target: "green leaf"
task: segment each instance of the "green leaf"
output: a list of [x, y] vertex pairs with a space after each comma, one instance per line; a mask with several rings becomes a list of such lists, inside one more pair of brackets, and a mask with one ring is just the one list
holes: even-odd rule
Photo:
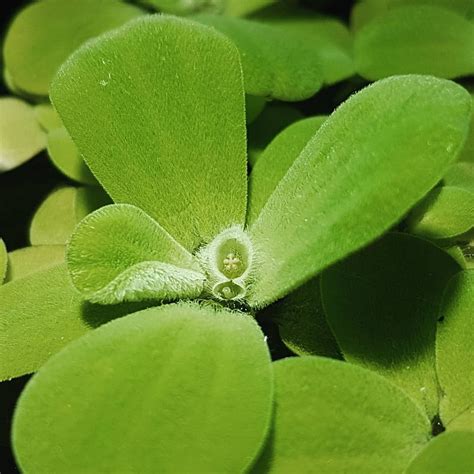
[[168, 472], [243, 472], [256, 455], [266, 435], [271, 415], [272, 377], [270, 359], [263, 335], [251, 317], [241, 313], [189, 304], [180, 304], [150, 309], [108, 324], [72, 344], [48, 362], [25, 389], [16, 410], [13, 431], [13, 445], [21, 468], [26, 472], [136, 472], [145, 473]]
[[257, 96], [246, 95], [245, 97], [246, 117], [246, 121], [247, 125], [248, 125], [254, 122], [263, 110], [265, 107], [267, 102], [265, 98]]
[[420, 76], [399, 76], [380, 81], [352, 96], [332, 114], [303, 150], [271, 196], [250, 230], [255, 244], [260, 250], [261, 263], [250, 303], [256, 306], [262, 306], [283, 296], [331, 264], [373, 240], [393, 225], [440, 180], [461, 149], [466, 136], [470, 118], [471, 98], [463, 88], [446, 80]]
[[320, 280], [318, 277], [311, 280], [294, 291], [284, 298], [267, 307], [264, 313], [274, 320], [278, 325], [280, 336], [283, 342], [291, 351], [300, 356], [309, 355], [318, 355], [335, 358], [341, 358], [340, 350], [327, 322], [321, 300], [320, 287]]
[[325, 116], [318, 116], [300, 120], [290, 125], [278, 134], [265, 149], [252, 169], [249, 180], [249, 198], [247, 220], [247, 225], [252, 225], [258, 217], [262, 209], [271, 195], [295, 160], [308, 142], [320, 127], [327, 117]]
[[0, 381], [30, 373], [42, 366], [47, 359], [71, 341], [109, 320], [143, 308], [136, 305], [104, 306], [92, 305], [85, 302], [72, 284], [65, 265], [63, 264], [30, 275], [24, 278], [0, 286], [0, 328]]
[[315, 15], [313, 11], [304, 9], [297, 9], [284, 5], [279, 4], [274, 7], [263, 10], [251, 18], [256, 20], [280, 28], [285, 38], [288, 33], [301, 38], [312, 51], [311, 55], [320, 59], [323, 75], [324, 83], [331, 84], [347, 78], [354, 74], [354, 65], [352, 57], [352, 39], [350, 33], [344, 23], [334, 18], [319, 15]]
[[38, 124], [35, 117], [34, 108], [25, 102], [19, 99], [11, 97], [2, 97], [0, 100], [0, 172], [7, 171], [21, 165], [45, 148], [46, 144], [46, 135]]
[[41, 127], [47, 132], [54, 130], [54, 129], [62, 127], [62, 123], [60, 118], [52, 106], [48, 103], [43, 103], [35, 106], [34, 109], [36, 118]]
[[65, 261], [65, 247], [62, 245], [39, 245], [41, 246], [26, 247], [13, 251], [8, 254], [8, 265], [5, 282], [8, 282], [20, 279], [37, 272], [57, 265]]
[[180, 297], [197, 297], [202, 292], [205, 278], [198, 264], [192, 255], [178, 243], [157, 223], [139, 208], [128, 204], [106, 206], [92, 213], [78, 224], [69, 242], [67, 252], [67, 261], [72, 280], [77, 289], [91, 302], [106, 304], [113, 304], [123, 301], [138, 301], [146, 299], [174, 299]]
[[439, 77], [450, 78], [474, 74], [474, 56], [472, 52], [474, 45], [474, 24], [461, 16], [446, 9], [432, 6], [408, 6], [395, 9], [375, 19], [356, 33], [354, 51], [357, 72], [367, 79], [374, 80], [397, 74], [417, 73], [434, 75]]
[[48, 94], [50, 82], [59, 67], [69, 55], [88, 39], [119, 26], [131, 19], [143, 14], [143, 11], [134, 6], [115, 0], [83, 0], [79, 1], [45, 0], [40, 2], [34, 2], [23, 10], [16, 16], [7, 33], [3, 49], [5, 65], [16, 87], [30, 94], [44, 96]]
[[425, 409], [429, 417], [433, 417], [438, 411], [438, 386], [435, 368], [435, 334], [442, 293], [450, 277], [460, 270], [459, 265], [446, 253], [431, 243], [407, 234], [389, 234], [369, 247], [333, 266], [323, 273], [321, 284], [323, 304], [327, 319], [347, 360], [373, 370], [388, 378], [402, 388]]
[[[80, 49], [64, 65], [50, 88], [52, 100], [62, 119], [88, 165], [114, 201], [137, 205], [154, 218], [185, 247], [193, 250], [204, 241], [209, 241], [223, 228], [244, 222], [246, 205], [245, 111], [238, 51], [226, 38], [204, 26], [175, 17], [155, 16], [141, 19]], [[144, 44], [155, 46], [143, 48]]]
[[4, 241], [0, 237], [0, 285], [2, 284], [6, 276], [7, 269], [8, 257], [7, 250]]
[[443, 393], [440, 405], [440, 413], [442, 421], [448, 429], [474, 430], [474, 351], [472, 341], [474, 330], [472, 319], [474, 312], [474, 270], [470, 270], [459, 273], [451, 279], [444, 295], [442, 308], [440, 313], [442, 318], [438, 325], [436, 348], [437, 367], [439, 382]]
[[79, 188], [69, 187], [64, 187], [55, 190], [47, 196], [33, 216], [29, 231], [29, 237], [31, 245], [64, 245], [69, 239], [76, 225], [81, 219], [94, 210], [104, 205], [109, 203], [108, 198], [100, 188], [96, 187]]
[[97, 184], [96, 180], [80, 155], [78, 150], [72, 139], [64, 127], [60, 127], [49, 132], [47, 138], [47, 149], [49, 157], [55, 166], [65, 175], [71, 179], [84, 184]]
[[431, 239], [444, 239], [458, 236], [470, 230], [474, 225], [474, 193], [461, 188], [450, 186], [444, 186], [433, 189], [428, 195], [412, 212], [408, 219], [408, 229], [413, 233]]
[[282, 32], [281, 29], [250, 20], [214, 15], [201, 14], [193, 17], [197, 21], [213, 27], [227, 36], [235, 43], [240, 52], [246, 93], [251, 95], [267, 97], [288, 101], [298, 101], [311, 97], [321, 88], [323, 80], [323, 72], [319, 58], [314, 53], [314, 48], [305, 38], [288, 31]]
[[439, 435], [432, 440], [426, 446], [414, 459], [409, 465], [405, 474], [428, 474], [469, 473], [474, 472], [474, 456], [471, 454], [474, 446], [474, 433], [464, 432], [459, 432], [449, 433], [450, 432]]
[[274, 3], [278, 3], [277, 0], [224, 0], [224, 14], [232, 16], [245, 16], [249, 15]]
[[461, 188], [474, 193], [474, 161], [472, 162], [458, 162], [453, 165], [448, 171], [443, 178], [443, 183], [448, 186], [453, 186]]
[[[459, 157], [459, 161], [464, 161], [474, 163], [474, 112], [471, 117], [470, 127], [467, 139], [461, 153]], [[472, 92], [471, 97], [474, 101], [474, 95]]]
[[285, 359], [274, 363], [275, 381], [275, 410], [272, 435], [255, 471], [274, 473], [307, 473], [330, 474], [338, 473], [391, 474], [400, 474], [411, 459], [427, 441], [430, 433], [429, 421], [413, 402], [399, 389], [374, 373], [344, 362], [317, 357], [301, 357]]
[[298, 110], [290, 106], [283, 104], [269, 104], [248, 128], [248, 157], [250, 165], [254, 166], [257, 160], [263, 151], [278, 133], [294, 122], [305, 117]]

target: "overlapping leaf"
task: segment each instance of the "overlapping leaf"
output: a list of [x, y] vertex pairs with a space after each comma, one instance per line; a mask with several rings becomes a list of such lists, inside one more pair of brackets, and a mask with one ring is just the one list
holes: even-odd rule
[[251, 462], [264, 440], [270, 422], [272, 394], [272, 377], [270, 360], [263, 335], [251, 317], [245, 314], [187, 304], [179, 304], [146, 310], [111, 323], [72, 344], [45, 365], [27, 387], [21, 398], [15, 415], [13, 441], [17, 458], [22, 469], [27, 472], [114, 472], [121, 471], [146, 473], [167, 472], [243, 472]]
[[52, 85], [51, 94], [55, 106], [86, 162], [114, 201], [135, 204], [152, 216], [183, 245], [191, 249], [210, 239], [225, 227], [244, 222], [246, 203], [246, 175], [244, 99], [238, 51], [224, 36], [203, 25], [172, 17], [156, 16], [138, 20], [76, 52], [66, 63]]
[[261, 253], [261, 266], [250, 300], [253, 305], [262, 306], [283, 296], [331, 264], [366, 244], [381, 234], [396, 222], [440, 180], [463, 146], [470, 120], [471, 108], [470, 96], [462, 87], [445, 80], [421, 76], [397, 76], [373, 84], [350, 98], [330, 116], [297, 158], [268, 200], [250, 231]]

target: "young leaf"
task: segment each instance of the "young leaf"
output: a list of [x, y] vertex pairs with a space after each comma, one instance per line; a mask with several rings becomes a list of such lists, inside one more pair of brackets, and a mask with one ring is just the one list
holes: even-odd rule
[[248, 129], [248, 159], [252, 168], [263, 151], [275, 137], [275, 136], [292, 123], [305, 117], [301, 112], [294, 108], [285, 104], [269, 104], [251, 125]]
[[269, 198], [281, 180], [308, 142], [320, 127], [327, 117], [325, 116], [317, 116], [300, 120], [290, 125], [277, 135], [273, 140], [265, 149], [252, 169], [249, 180], [249, 195], [247, 221], [247, 225], [252, 225], [256, 219]]
[[265, 309], [264, 314], [268, 314], [278, 325], [280, 337], [285, 345], [296, 354], [301, 356], [308, 355], [317, 355], [335, 358], [341, 358], [340, 350], [327, 322], [321, 300], [320, 287], [320, 278], [316, 277], [300, 287], [282, 299]]
[[314, 472], [320, 474], [332, 474], [342, 472], [372, 474], [399, 474], [429, 438], [430, 426], [428, 419], [401, 390], [372, 372], [344, 362], [317, 357], [287, 358], [274, 363], [275, 381], [275, 412], [271, 435], [255, 472], [283, 473]]
[[396, 222], [438, 182], [456, 157], [464, 142], [470, 118], [471, 100], [469, 94], [461, 87], [451, 82], [431, 77], [415, 76], [397, 76], [375, 83], [350, 98], [331, 115], [303, 150], [271, 196], [250, 231], [261, 253], [261, 264], [251, 299], [251, 305], [262, 306], [283, 296], [331, 264], [373, 240]]
[[4, 44], [4, 55], [5, 65], [16, 87], [30, 94], [46, 96], [53, 76], [66, 58], [86, 40], [119, 26], [131, 19], [143, 14], [143, 11], [134, 6], [115, 0], [83, 0], [79, 1], [46, 0], [39, 2], [34, 2], [23, 10], [16, 16], [7, 33]]
[[8, 256], [6, 247], [4, 241], [0, 237], [0, 285], [2, 284], [4, 280], [6, 275], [7, 269]]
[[0, 357], [0, 381], [24, 375], [37, 370], [51, 356], [71, 341], [100, 325], [110, 320], [144, 308], [144, 304], [139, 305], [99, 306], [86, 303], [71, 283], [66, 266], [62, 264], [33, 274], [13, 282], [0, 286]]
[[29, 275], [53, 267], [65, 261], [65, 247], [62, 245], [41, 245], [39, 246], [27, 247], [13, 251], [8, 254], [8, 266], [6, 276], [6, 282], [17, 280], [25, 277]]
[[322, 297], [327, 319], [347, 360], [373, 370], [386, 377], [401, 387], [426, 410], [428, 416], [433, 417], [438, 411], [438, 386], [435, 369], [435, 340], [436, 324], [442, 293], [450, 277], [460, 269], [457, 263], [446, 253], [431, 243], [407, 234], [388, 234], [369, 247], [333, 266], [324, 272], [322, 278]]
[[202, 291], [205, 278], [193, 256], [170, 236], [164, 229], [145, 213], [137, 207], [125, 204], [119, 204], [104, 207], [92, 213], [79, 223], [70, 239], [67, 251], [67, 263], [74, 285], [91, 302], [106, 304], [113, 304], [124, 301], [138, 301], [146, 299], [174, 299], [178, 297], [197, 297]]
[[408, 220], [408, 224], [410, 232], [431, 239], [444, 239], [459, 236], [474, 227], [474, 193], [461, 188], [450, 186], [444, 186], [435, 189], [429, 193], [427, 197], [413, 210]]
[[428, 74], [446, 78], [453, 78], [474, 73], [474, 56], [472, 52], [474, 45], [474, 24], [456, 13], [440, 7], [417, 5], [397, 8], [375, 19], [356, 33], [354, 51], [357, 72], [367, 79], [374, 80], [397, 74], [405, 74], [409, 73]]
[[38, 122], [43, 129], [47, 132], [49, 132], [57, 128], [62, 127], [62, 123], [58, 115], [52, 106], [48, 103], [43, 103], [35, 106], [34, 108], [35, 116]]
[[448, 432], [440, 435], [431, 440], [426, 446], [412, 461], [405, 472], [408, 474], [427, 474], [470, 473], [474, 472], [474, 458], [472, 451], [474, 444], [474, 433], [464, 432]]
[[354, 65], [352, 57], [352, 38], [346, 26], [340, 21], [334, 18], [314, 14], [314, 10], [298, 9], [279, 4], [273, 8], [269, 8], [257, 13], [251, 18], [279, 28], [284, 36], [289, 34], [301, 37], [312, 50], [311, 54], [320, 59], [323, 74], [325, 84], [331, 84], [347, 78], [354, 74]]
[[440, 313], [441, 319], [438, 325], [436, 344], [436, 353], [438, 377], [443, 394], [440, 405], [440, 412], [441, 418], [447, 429], [460, 430], [474, 430], [474, 351], [472, 341], [474, 335], [472, 319], [474, 312], [474, 270], [470, 270], [459, 273], [451, 279], [444, 295], [442, 308]]
[[76, 146], [67, 131], [64, 127], [60, 127], [49, 132], [47, 138], [47, 149], [49, 157], [55, 166], [65, 175], [69, 178], [84, 184], [97, 184], [96, 180], [80, 155]]
[[283, 32], [278, 28], [245, 19], [203, 14], [192, 17], [197, 21], [213, 27], [227, 36], [236, 44], [240, 52], [246, 94], [268, 97], [288, 101], [298, 101], [311, 97], [321, 88], [323, 80], [323, 73], [320, 60], [314, 53], [314, 49], [304, 36], [300, 36], [288, 31]]
[[229, 40], [205, 26], [175, 17], [155, 16], [138, 20], [80, 49], [65, 64], [52, 84], [51, 95], [54, 105], [88, 165], [114, 201], [130, 203], [142, 208], [188, 249], [194, 249], [204, 241], [209, 241], [222, 229], [235, 224], [243, 224], [246, 207], [246, 160], [244, 99], [238, 51]]
[[33, 107], [19, 99], [11, 97], [2, 97], [0, 100], [0, 172], [7, 171], [20, 165], [34, 156], [46, 147], [46, 136], [44, 132], [38, 124], [36, 120]]
[[31, 245], [64, 245], [69, 239], [76, 225], [81, 219], [94, 210], [110, 202], [108, 198], [100, 187], [96, 187], [74, 188], [75, 187], [64, 187], [55, 190], [47, 196], [33, 216], [29, 231], [29, 237]]
[[46, 364], [25, 389], [16, 410], [13, 431], [13, 445], [21, 468], [26, 472], [136, 472], [145, 473], [168, 472], [243, 472], [255, 457], [266, 435], [271, 415], [272, 377], [270, 359], [263, 335], [252, 318], [244, 314], [190, 304], [177, 304], [146, 310], [106, 325], [72, 344]]

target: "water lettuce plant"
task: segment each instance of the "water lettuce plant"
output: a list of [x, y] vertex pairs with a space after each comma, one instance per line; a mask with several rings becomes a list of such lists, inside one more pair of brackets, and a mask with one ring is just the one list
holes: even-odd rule
[[[435, 206], [430, 195], [450, 187], [470, 194], [455, 170], [470, 130], [472, 96], [462, 87], [450, 80], [424, 75], [399, 75], [380, 80], [356, 93], [330, 115], [307, 118], [287, 127], [257, 158], [248, 176], [245, 98], [249, 93], [291, 99], [300, 68], [288, 69], [264, 46], [246, 51], [247, 41], [268, 30], [247, 21], [200, 15], [187, 20], [169, 16], [145, 16], [85, 44], [64, 63], [51, 84], [50, 97], [69, 137], [113, 203], [91, 191], [65, 188], [54, 193], [37, 212], [30, 228], [31, 251], [49, 254], [55, 246], [66, 264], [51, 262], [0, 287], [1, 313], [2, 380], [37, 371], [27, 386], [16, 408], [12, 439], [18, 463], [24, 472], [394, 472], [421, 472], [440, 457], [448, 468], [473, 467], [462, 448], [472, 443], [472, 361], [468, 330], [473, 298], [473, 274], [437, 245], [406, 233], [389, 232], [418, 204], [407, 220], [407, 229], [422, 236]], [[270, 314], [278, 322], [284, 343], [300, 356], [271, 363], [269, 348], [256, 320]], [[430, 238], [457, 237], [470, 229], [468, 203], [448, 236], [435, 221]], [[301, 85], [309, 96], [323, 84], [317, 64], [310, 62]], [[66, 204], [70, 221], [52, 230], [50, 226], [59, 203]], [[448, 432], [432, 440], [432, 422], [438, 415]], [[461, 377], [453, 377], [453, 367], [463, 366]]]

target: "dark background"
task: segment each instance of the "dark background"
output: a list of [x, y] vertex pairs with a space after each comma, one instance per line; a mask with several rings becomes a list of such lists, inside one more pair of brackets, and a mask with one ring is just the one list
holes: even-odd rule
[[[45, 153], [43, 152], [20, 167], [0, 175], [0, 235], [4, 240], [9, 251], [28, 245], [28, 232], [29, 222], [36, 208], [51, 190], [62, 184], [73, 184], [51, 165]], [[0, 474], [18, 473], [10, 448], [10, 437], [11, 417], [17, 399], [30, 376], [26, 376], [9, 381], [0, 383]], [[357, 78], [354, 84], [348, 86], [347, 83], [335, 85], [319, 92], [317, 97], [295, 105], [306, 115], [332, 112], [333, 108], [357, 87]], [[299, 2], [305, 7], [336, 16], [347, 21], [353, 0], [308, 0]], [[1, 0], [0, 27], [2, 44], [8, 26], [17, 11], [30, 2], [25, 0]], [[277, 329], [267, 321], [261, 325], [268, 336], [274, 358], [290, 355], [279, 339]], [[10, 95], [4, 83], [0, 80], [0, 96]], [[3, 71], [3, 56], [0, 61]]]

